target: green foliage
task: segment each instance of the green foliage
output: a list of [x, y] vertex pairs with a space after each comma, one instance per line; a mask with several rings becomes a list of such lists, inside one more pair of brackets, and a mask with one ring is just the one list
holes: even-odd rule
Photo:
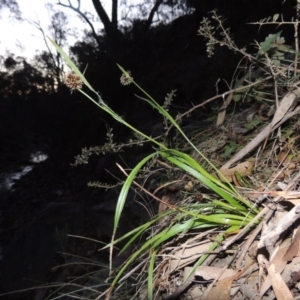
[[275, 34], [269, 34], [265, 41], [260, 43], [260, 48], [258, 52], [257, 56], [265, 55], [266, 53], [270, 51], [271, 47], [273, 47], [273, 46], [280, 36], [282, 32], [281, 30], [280, 32], [279, 32]]
[[232, 154], [236, 151], [237, 147], [237, 143], [234, 141], [230, 141], [228, 145], [225, 146], [224, 158], [230, 158]]

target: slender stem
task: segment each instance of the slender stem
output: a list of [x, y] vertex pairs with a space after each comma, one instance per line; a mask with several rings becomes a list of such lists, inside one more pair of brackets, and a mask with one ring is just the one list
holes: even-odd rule
[[108, 113], [109, 114], [115, 119], [119, 122], [126, 126], [138, 134], [142, 136], [146, 139], [152, 142], [164, 150], [168, 150], [168, 148], [166, 146], [140, 131], [128, 123], [121, 117], [111, 109], [103, 102], [100, 103], [96, 101], [82, 90], [78, 90], [96, 105], [101, 109]]

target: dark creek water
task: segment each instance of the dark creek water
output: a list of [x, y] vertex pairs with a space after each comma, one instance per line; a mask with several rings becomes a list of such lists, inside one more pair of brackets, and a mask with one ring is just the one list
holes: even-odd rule
[[23, 166], [25, 165], [20, 166], [17, 170], [12, 170], [8, 172], [0, 174], [0, 191], [7, 191], [12, 190], [13, 185], [14, 185], [17, 180], [21, 179], [21, 177], [25, 175], [29, 172], [33, 170], [34, 166], [32, 163], [40, 163], [48, 159], [48, 155], [39, 151], [36, 152], [31, 154], [29, 162], [30, 163], [32, 164]]

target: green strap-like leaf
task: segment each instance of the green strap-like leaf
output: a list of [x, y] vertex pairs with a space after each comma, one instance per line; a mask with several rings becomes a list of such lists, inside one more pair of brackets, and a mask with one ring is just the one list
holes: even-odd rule
[[62, 56], [70, 68], [76, 75], [80, 77], [83, 83], [94, 93], [98, 96], [98, 93], [96, 92], [85, 78], [83, 74], [81, 73], [77, 67], [68, 56], [62, 49], [62, 48], [57, 45], [55, 41], [48, 37], [48, 38], [53, 45], [56, 49]]

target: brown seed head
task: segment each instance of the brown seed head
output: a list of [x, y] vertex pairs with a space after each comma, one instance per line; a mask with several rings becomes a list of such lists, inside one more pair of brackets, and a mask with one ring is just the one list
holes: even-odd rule
[[132, 83], [133, 81], [133, 76], [132, 78], [131, 73], [132, 72], [128, 71], [127, 72], [122, 74], [120, 81], [122, 85], [128, 85]]
[[74, 91], [77, 89], [81, 89], [83, 84], [82, 80], [79, 76], [74, 73], [71, 73], [67, 74], [65, 81], [66, 86], [73, 92]]

